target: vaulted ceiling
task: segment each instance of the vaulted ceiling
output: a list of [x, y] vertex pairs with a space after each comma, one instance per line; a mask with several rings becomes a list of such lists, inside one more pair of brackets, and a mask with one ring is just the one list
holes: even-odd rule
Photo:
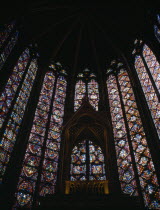
[[38, 45], [40, 53], [44, 59], [51, 58], [65, 65], [67, 70], [73, 73], [82, 71], [84, 68], [88, 68], [96, 72], [101, 69], [105, 69], [107, 64], [115, 57], [121, 53], [127, 54], [132, 50], [134, 41], [136, 37], [143, 37], [144, 34], [149, 36], [153, 26], [152, 23], [153, 16], [158, 10], [158, 5], [152, 1], [148, 2], [139, 0], [131, 1], [127, 3], [120, 1], [121, 3], [114, 1], [108, 3], [108, 1], [104, 4], [91, 2], [93, 4], [83, 3], [67, 3], [67, 1], [56, 3], [48, 0], [30, 1], [21, 1], [23, 0], [8, 4], [6, 0], [6, 6], [1, 7], [1, 22], [4, 23], [12, 19], [22, 17], [21, 21], [23, 26], [22, 29], [23, 30], [28, 42], [35, 41]]

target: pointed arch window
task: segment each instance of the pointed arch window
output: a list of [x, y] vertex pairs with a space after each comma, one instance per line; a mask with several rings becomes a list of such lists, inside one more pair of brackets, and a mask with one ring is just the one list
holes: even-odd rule
[[96, 109], [97, 112], [98, 110], [99, 95], [98, 87], [98, 84], [96, 80], [95, 79], [91, 79], [88, 83], [88, 96], [90, 104]]
[[105, 165], [104, 160], [104, 156], [101, 148], [95, 143], [89, 140], [84, 140], [80, 142], [75, 146], [74, 147], [72, 151], [71, 157], [70, 176], [70, 180], [72, 181], [76, 181], [81, 180], [79, 181], [92, 180], [106, 180]]
[[81, 106], [83, 97], [85, 96], [86, 91], [86, 87], [85, 83], [81, 80], [79, 80], [76, 84], [75, 88], [75, 92], [74, 107], [74, 111], [75, 111]]
[[5, 62], [10, 54], [16, 43], [18, 39], [19, 33], [19, 31], [15, 29], [16, 23], [15, 25], [15, 21], [12, 21], [11, 23], [7, 25], [6, 23], [3, 28], [3, 30], [1, 27], [0, 36], [0, 53], [1, 51], [0, 60], [0, 70], [1, 70]]
[[[156, 128], [157, 132], [160, 138], [160, 126], [159, 121], [160, 113], [160, 105], [159, 101], [160, 95], [160, 65], [156, 57], [152, 51], [147, 45], [142, 42], [138, 42], [136, 46], [137, 47], [137, 51], [141, 46], [142, 52], [142, 54], [138, 54], [138, 52], [135, 56], [135, 66], [139, 80], [143, 90], [147, 103], [151, 113], [152, 118]], [[136, 54], [136, 49], [135, 52]]]
[[[107, 86], [109, 98], [110, 109], [112, 120], [113, 129], [114, 137], [117, 159], [117, 163], [119, 175], [121, 186], [123, 192], [131, 195], [135, 195], [138, 193], [142, 193], [144, 200], [144, 202], [147, 207], [154, 208], [159, 206], [160, 190], [154, 166], [150, 152], [147, 142], [145, 133], [140, 116], [135, 99], [134, 93], [131, 85], [129, 77], [125, 69], [121, 67], [120, 70], [116, 65], [114, 67], [111, 74], [107, 80]], [[138, 191], [138, 186], [140, 186], [141, 191]], [[138, 177], [138, 181], [136, 178], [135, 173]], [[119, 69], [119, 72], [115, 72], [118, 70]]]
[[43, 196], [47, 194], [54, 194], [57, 177], [59, 154], [61, 142], [61, 129], [63, 121], [64, 109], [65, 102], [67, 81], [66, 80], [66, 74], [62, 67], [53, 63], [49, 71], [45, 75], [41, 91], [32, 126], [22, 167], [17, 187], [16, 198], [16, 202], [15, 206], [22, 207], [31, 207], [32, 205], [33, 198], [36, 192], [35, 189], [38, 191], [38, 195]]
[[[36, 75], [38, 69], [37, 58], [31, 58], [29, 62], [30, 55], [29, 50], [28, 48], [22, 55], [18, 61], [17, 65], [14, 69], [12, 74], [9, 79], [0, 99], [1, 99], [2, 118], [1, 119], [1, 134], [0, 132], [1, 138], [0, 147], [1, 153], [0, 168], [0, 177], [2, 181], [2, 179], [11, 156], [12, 151], [13, 151], [16, 140], [22, 121], [28, 101]], [[17, 97], [14, 96], [16, 95]]]
[[90, 72], [88, 69], [86, 69], [82, 72], [84, 73], [79, 73], [77, 77], [78, 80], [75, 87], [75, 91], [74, 106], [74, 111], [75, 111], [81, 106], [83, 97], [86, 95], [87, 95], [90, 103], [94, 108], [97, 112], [98, 110], [99, 95], [98, 82], [97, 83], [96, 78], [95, 74], [91, 73]]

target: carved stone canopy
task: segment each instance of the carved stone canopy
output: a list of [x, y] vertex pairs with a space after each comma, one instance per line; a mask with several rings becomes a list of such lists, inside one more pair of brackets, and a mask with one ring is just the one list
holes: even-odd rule
[[70, 145], [72, 144], [72, 146], [76, 144], [77, 142], [85, 139], [89, 139], [95, 141], [100, 145], [104, 145], [104, 139], [106, 139], [106, 136], [111, 126], [107, 117], [107, 113], [105, 112], [100, 112], [95, 110], [89, 102], [88, 98], [89, 97], [85, 96], [82, 103], [81, 107], [71, 116], [67, 123], [63, 126], [63, 130], [65, 137]]

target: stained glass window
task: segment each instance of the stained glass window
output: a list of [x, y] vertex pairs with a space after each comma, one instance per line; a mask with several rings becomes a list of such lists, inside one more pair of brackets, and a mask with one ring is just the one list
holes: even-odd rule
[[86, 92], [86, 88], [85, 83], [81, 80], [79, 80], [76, 84], [75, 88], [75, 92], [74, 107], [74, 111], [75, 111], [81, 106], [83, 97], [84, 97]]
[[99, 95], [98, 87], [98, 84], [93, 78], [88, 84], [88, 96], [90, 104], [96, 109], [97, 112], [98, 110]]
[[[52, 71], [48, 71], [45, 76], [43, 84], [34, 118], [32, 127], [28, 142], [26, 153], [25, 155], [21, 172], [17, 188], [16, 196], [17, 200], [15, 205], [22, 207], [31, 207], [35, 191], [35, 187], [37, 183], [37, 179], [39, 172], [39, 168], [41, 168], [41, 174], [39, 180], [39, 184], [37, 187], [39, 190], [39, 195], [44, 196], [47, 194], [54, 194], [55, 190], [55, 186], [57, 178], [58, 163], [61, 140], [61, 129], [63, 121], [65, 99], [66, 93], [66, 89], [67, 83], [65, 77], [62, 75], [56, 76]], [[29, 185], [31, 187], [25, 187]]]
[[12, 151], [13, 150], [17, 135], [22, 121], [27, 103], [30, 95], [35, 78], [37, 71], [38, 68], [37, 61], [36, 59], [32, 59], [32, 60], [29, 67], [24, 79], [24, 81], [13, 108], [13, 110], [10, 116], [1, 141], [0, 145], [1, 153], [1, 157], [2, 157], [0, 162], [1, 166], [1, 178], [2, 178], [10, 158]]
[[[125, 193], [131, 194], [136, 191], [137, 186], [136, 181], [134, 175], [134, 171], [133, 169], [135, 166], [138, 173], [140, 185], [144, 200], [145, 205], [150, 208], [156, 208], [160, 205], [159, 201], [160, 197], [160, 191], [154, 166], [148, 146], [144, 130], [142, 124], [138, 109], [136, 103], [134, 95], [127, 72], [122, 68], [117, 78], [112, 75], [108, 78], [107, 83], [112, 120], [116, 151], [117, 155], [117, 163], [119, 172], [119, 176], [122, 188]], [[127, 134], [131, 139], [124, 138]], [[133, 151], [133, 154], [131, 156], [130, 147]], [[128, 134], [125, 128], [125, 124], [128, 129]], [[134, 160], [130, 159], [133, 155]], [[124, 111], [121, 110], [123, 105]], [[122, 101], [120, 100], [120, 96], [122, 97]], [[134, 161], [135, 163], [134, 167], [133, 167]]]
[[154, 32], [155, 36], [160, 43], [160, 15], [157, 15], [157, 19], [156, 23], [157, 22], [155, 26], [154, 24]]
[[57, 178], [58, 163], [61, 139], [61, 127], [63, 122], [64, 108], [65, 99], [66, 93], [66, 87], [67, 83], [65, 77], [63, 76], [59, 76], [57, 82], [55, 95], [51, 116], [49, 127], [48, 136], [46, 142], [46, 147], [44, 161], [43, 161], [41, 181], [40, 188], [40, 195], [45, 196], [43, 195], [49, 194], [53, 194], [55, 191], [55, 186]]
[[160, 43], [160, 30], [157, 25], [154, 25], [154, 32], [155, 36]]
[[14, 68], [12, 73], [8, 80], [8, 81], [0, 97], [0, 112], [1, 116], [0, 121], [0, 128], [1, 128], [6, 118], [8, 112], [11, 106], [13, 100], [16, 94], [16, 93], [21, 81], [26, 69], [26, 67], [29, 61], [30, 57], [29, 49], [26, 49], [22, 54], [19, 59], [15, 67]]
[[[140, 55], [136, 55], [135, 60], [135, 67], [137, 71], [138, 77], [142, 87], [149, 108], [151, 112], [152, 117], [159, 136], [160, 138], [160, 125], [159, 121], [160, 115], [160, 104], [158, 100], [158, 96], [156, 92], [156, 88], [158, 92], [160, 88], [160, 66], [156, 59], [155, 55], [153, 53], [147, 45], [144, 45], [143, 50], [143, 52], [144, 62]], [[147, 71], [144, 61], [148, 67], [148, 71]], [[153, 82], [154, 84], [156, 86], [153, 86]]]
[[80, 180], [80, 181], [91, 180], [106, 180], [105, 165], [104, 160], [104, 156], [101, 148], [96, 144], [89, 140], [84, 140], [80, 142], [73, 148], [71, 156], [70, 178], [71, 181], [75, 181]]
[[17, 30], [12, 33], [12, 35], [8, 41], [9, 42], [5, 45], [3, 50], [1, 49], [3, 45], [9, 36], [10, 36], [11, 32], [13, 29], [15, 25], [15, 24], [14, 20], [13, 22], [7, 25], [7, 23], [4, 27], [4, 29], [1, 29], [0, 34], [0, 48], [2, 51], [0, 55], [0, 70], [1, 70], [5, 62], [10, 54], [18, 39], [19, 32]]
[[131, 157], [129, 144], [127, 134], [125, 123], [123, 116], [121, 103], [120, 102], [120, 98], [116, 80], [116, 76], [110, 75], [107, 81], [107, 85], [109, 98], [110, 109], [112, 120], [112, 124], [113, 128], [115, 145], [117, 158], [117, 163], [119, 175], [119, 179], [121, 184], [122, 191], [127, 194], [134, 195], [138, 194], [137, 193], [137, 184], [135, 178], [135, 174], [133, 168], [132, 159]]
[[143, 56], [146, 62], [151, 74], [156, 86], [160, 93], [160, 65], [157, 60], [155, 56], [149, 47], [145, 44], [143, 47]]
[[[17, 196], [17, 204], [19, 204], [19, 206], [31, 206], [36, 183], [38, 174], [38, 166], [39, 166], [42, 154], [42, 150], [44, 142], [45, 135], [47, 123], [48, 123], [48, 119], [50, 107], [52, 97], [55, 78], [54, 74], [51, 72], [47, 72], [45, 76], [42, 89], [40, 95], [39, 100], [35, 114], [34, 121], [33, 119], [33, 124], [29, 138], [26, 152], [20, 177], [18, 185]], [[25, 185], [29, 186], [31, 187], [26, 188]]]
[[96, 80], [95, 79], [96, 77], [94, 73], [90, 73], [90, 70], [86, 69], [82, 72], [84, 73], [79, 73], [77, 76], [77, 78], [81, 78], [81, 79], [77, 81], [75, 88], [74, 108], [74, 112], [75, 111], [80, 107], [82, 103], [82, 99], [87, 95], [90, 103], [94, 108], [97, 112], [98, 111], [99, 93], [98, 84]]
[[0, 48], [1, 48], [3, 44], [9, 36], [10, 34], [10, 33], [14, 27], [15, 25], [15, 21], [13, 21], [9, 24], [5, 24], [3, 28], [2, 26], [0, 29]]

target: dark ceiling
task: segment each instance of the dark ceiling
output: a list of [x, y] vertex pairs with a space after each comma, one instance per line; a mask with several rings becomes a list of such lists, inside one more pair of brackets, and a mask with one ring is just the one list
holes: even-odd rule
[[158, 4], [152, 1], [148, 2], [139, 0], [129, 1], [126, 3], [122, 1], [114, 1], [110, 2], [106, 1], [106, 4], [96, 3], [88, 4], [86, 0], [84, 4], [73, 1], [75, 3], [67, 3], [67, 1], [56, 3], [53, 1], [44, 0], [34, 1], [23, 1], [21, 0], [7, 5], [1, 8], [1, 20], [3, 24], [11, 19], [23, 16], [22, 23], [24, 32], [29, 42], [36, 41], [38, 45], [40, 53], [46, 59], [50, 57], [66, 66], [67, 69], [74, 73], [82, 71], [84, 68], [88, 68], [96, 72], [97, 70], [102, 69], [115, 57], [121, 53], [127, 54], [133, 47], [133, 43], [136, 37], [143, 37], [144, 34], [149, 34], [153, 26], [153, 16], [158, 10]]

